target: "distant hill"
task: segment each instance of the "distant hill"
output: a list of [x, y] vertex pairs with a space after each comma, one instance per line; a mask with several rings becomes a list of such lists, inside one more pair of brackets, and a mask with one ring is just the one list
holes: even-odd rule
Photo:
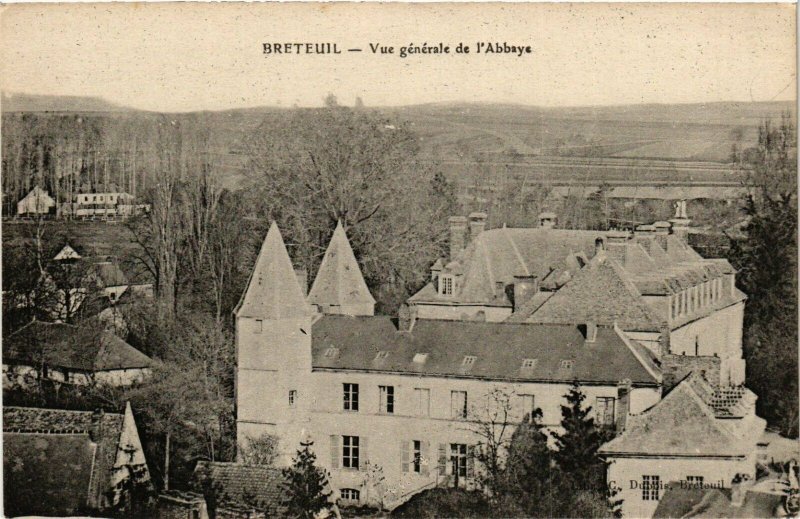
[[3, 92], [0, 101], [0, 109], [4, 112], [125, 112], [133, 109], [115, 104], [98, 97], [41, 95]]

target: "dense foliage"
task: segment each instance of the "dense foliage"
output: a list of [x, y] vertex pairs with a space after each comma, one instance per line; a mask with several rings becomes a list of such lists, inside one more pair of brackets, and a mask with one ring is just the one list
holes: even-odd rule
[[768, 421], [769, 426], [792, 438], [798, 436], [798, 378], [797, 247], [797, 164], [795, 127], [787, 116], [776, 128], [769, 120], [760, 127], [757, 147], [745, 150], [738, 159], [756, 188], [746, 201], [745, 210], [748, 222], [743, 230], [746, 237], [734, 241], [731, 260], [738, 269], [737, 284], [748, 297], [745, 312], [743, 347], [747, 364], [746, 383], [758, 396], [757, 413]]
[[327, 475], [324, 470], [316, 466], [316, 456], [311, 449], [313, 442], [309, 440], [301, 443], [301, 449], [297, 451], [291, 466], [283, 470], [283, 475], [285, 479], [286, 500], [289, 516], [304, 519], [310, 519], [330, 507], [329, 499], [332, 493], [329, 489]]

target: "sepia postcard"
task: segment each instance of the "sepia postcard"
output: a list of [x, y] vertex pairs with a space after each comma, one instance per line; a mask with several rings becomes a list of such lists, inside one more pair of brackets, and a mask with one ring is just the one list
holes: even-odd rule
[[797, 8], [795, 3], [110, 3], [0, 4], [0, 176], [2, 180], [2, 516], [178, 518], [789, 517], [800, 517], [798, 369]]

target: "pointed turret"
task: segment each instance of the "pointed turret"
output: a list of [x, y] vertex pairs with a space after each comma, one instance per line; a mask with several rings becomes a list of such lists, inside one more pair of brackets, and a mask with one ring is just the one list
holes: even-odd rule
[[339, 222], [335, 230], [319, 269], [308, 297], [308, 303], [318, 306], [323, 313], [359, 316], [374, 315], [375, 300], [369, 291], [363, 277], [341, 222]]
[[306, 302], [277, 224], [273, 221], [262, 246], [246, 290], [235, 312], [237, 317], [247, 317], [272, 320], [308, 316], [312, 311]]

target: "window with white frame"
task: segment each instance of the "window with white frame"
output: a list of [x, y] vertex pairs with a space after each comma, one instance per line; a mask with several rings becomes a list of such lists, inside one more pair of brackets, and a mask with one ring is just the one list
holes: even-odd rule
[[346, 468], [357, 469], [359, 468], [359, 436], [342, 436], [342, 467]]
[[597, 397], [595, 405], [596, 415], [596, 421], [597, 425], [606, 426], [612, 426], [615, 422], [615, 397]]
[[359, 502], [360, 498], [360, 492], [358, 489], [348, 488], [341, 488], [340, 491], [340, 496], [343, 501], [348, 502], [355, 503]]
[[350, 411], [357, 412], [359, 409], [359, 385], [351, 383], [343, 383], [343, 409], [346, 411]]
[[384, 413], [392, 414], [394, 411], [394, 386], [379, 386], [379, 393], [380, 397], [379, 406], [379, 412]]
[[450, 296], [454, 294], [454, 279], [453, 275], [449, 274], [441, 274], [440, 277], [440, 295]]
[[467, 404], [467, 391], [451, 391], [451, 417], [457, 419], [466, 419], [468, 415]]
[[423, 442], [419, 440], [413, 440], [413, 453], [412, 464], [413, 472], [417, 473], [421, 473], [422, 467], [422, 463], [423, 451], [422, 453], [423, 446]]
[[461, 478], [466, 478], [468, 474], [468, 448], [466, 444], [454, 444], [450, 444], [450, 462], [454, 474], [457, 474]]
[[415, 388], [414, 391], [415, 395], [416, 409], [416, 416], [430, 416], [430, 389], [426, 388]]
[[657, 475], [643, 475], [641, 488], [642, 490], [642, 499], [646, 501], [655, 501], [659, 500], [659, 489], [660, 477]]

